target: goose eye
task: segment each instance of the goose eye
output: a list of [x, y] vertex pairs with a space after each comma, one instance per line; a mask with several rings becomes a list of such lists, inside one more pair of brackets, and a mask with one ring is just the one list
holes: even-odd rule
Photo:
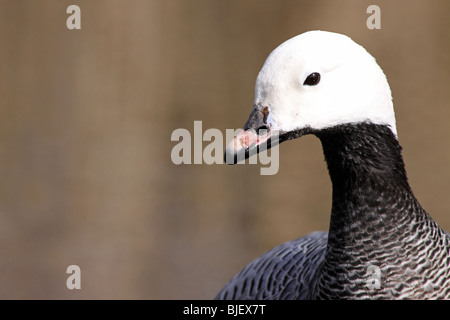
[[309, 75], [304, 82], [303, 85], [313, 86], [318, 84], [320, 81], [320, 74], [318, 73], [313, 73]]

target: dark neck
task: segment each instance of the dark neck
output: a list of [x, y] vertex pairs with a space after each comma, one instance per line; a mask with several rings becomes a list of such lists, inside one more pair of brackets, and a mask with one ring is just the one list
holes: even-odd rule
[[405, 190], [411, 191], [408, 183], [400, 146], [396, 137], [393, 133], [387, 126], [362, 123], [363, 124], [345, 125], [339, 126], [323, 130], [316, 134], [321, 140], [331, 179], [336, 191], [350, 192], [357, 187], [368, 187], [367, 183], [370, 183], [381, 186], [385, 189], [386, 187], [401, 188]]
[[[432, 221], [414, 197], [408, 184], [400, 147], [396, 137], [388, 127], [380, 125], [366, 124], [340, 126], [320, 131], [315, 133], [321, 140], [333, 187], [333, 200], [327, 250], [321, 277], [315, 295], [320, 298], [345, 297], [348, 288], [352, 288], [353, 292], [366, 292], [367, 271], [373, 266], [386, 270], [398, 253], [404, 251], [404, 244], [409, 242], [412, 236], [411, 227], [417, 227]], [[393, 277], [404, 274], [404, 270], [398, 267], [389, 269]], [[405, 258], [414, 261], [416, 252], [405, 252]], [[389, 287], [383, 282], [384, 295]], [[369, 294], [380, 294], [378, 290]]]
[[[398, 140], [387, 126], [362, 123], [357, 125], [344, 125], [320, 131], [317, 135], [321, 140], [333, 187], [333, 197], [330, 235], [338, 237], [337, 241], [344, 241], [346, 245], [353, 242], [358, 233], [368, 231], [364, 228], [349, 232], [352, 226], [371, 225], [375, 220], [388, 226], [397, 224], [401, 220], [415, 218], [411, 216], [405, 216], [406, 212], [398, 207], [403, 202], [410, 204], [412, 201], [418, 204], [413, 195], [409, 186]], [[373, 232], [364, 234], [365, 237], [373, 235]]]
[[415, 198], [409, 186], [399, 144], [396, 137], [387, 126], [363, 123], [359, 124], [344, 125], [318, 131], [309, 128], [281, 135], [282, 141], [296, 138], [305, 134], [314, 134], [321, 140], [333, 187], [332, 211], [326, 251], [322, 266], [317, 270], [318, 276], [309, 298], [329, 299], [372, 298], [390, 299], [395, 298], [411, 298], [415, 299], [446, 297], [446, 288], [439, 285], [431, 286], [429, 281], [437, 283], [443, 278], [441, 269], [445, 269], [445, 277], [449, 278], [450, 263], [447, 262], [450, 243], [448, 236], [431, 218], [423, 209]]

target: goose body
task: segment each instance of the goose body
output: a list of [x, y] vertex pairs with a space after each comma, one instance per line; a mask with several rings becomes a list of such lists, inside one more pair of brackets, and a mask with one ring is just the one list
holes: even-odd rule
[[272, 145], [313, 133], [321, 141], [333, 188], [330, 227], [328, 232], [316, 232], [276, 247], [252, 262], [233, 278], [217, 295], [217, 299], [450, 299], [450, 238], [421, 206], [409, 186], [398, 140], [390, 89], [385, 76], [373, 57], [363, 48], [344, 35], [321, 31], [310, 31], [286, 41], [270, 54], [258, 76], [256, 83], [254, 108], [243, 130], [226, 148], [226, 162], [232, 164], [241, 150], [248, 156], [264, 142], [273, 140]]

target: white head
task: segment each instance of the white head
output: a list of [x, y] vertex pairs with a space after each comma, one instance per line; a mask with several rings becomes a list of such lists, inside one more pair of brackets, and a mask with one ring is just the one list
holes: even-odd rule
[[[390, 89], [385, 76], [373, 57], [361, 46], [357, 44], [345, 35], [322, 31], [310, 31], [288, 40], [275, 49], [266, 60], [256, 80], [254, 105], [269, 106], [271, 124], [276, 129], [288, 131], [308, 126], [314, 129], [321, 129], [347, 123], [355, 123], [367, 121], [377, 124], [388, 124], [396, 134], [395, 119]], [[304, 85], [306, 78], [313, 73], [320, 73], [320, 81], [315, 85]]]
[[[284, 133], [309, 128], [318, 130], [343, 124], [367, 122], [387, 125], [397, 136], [391, 93], [386, 77], [372, 56], [362, 47], [344, 35], [322, 31], [310, 31], [290, 39], [278, 46], [267, 58], [256, 80], [253, 116], [257, 110], [264, 109], [264, 125], [272, 132]], [[246, 141], [246, 145], [235, 141], [233, 145], [234, 151], [242, 147], [248, 148], [256, 136], [246, 129], [237, 140]], [[257, 141], [263, 140], [260, 134]], [[248, 135], [243, 140], [242, 135]]]

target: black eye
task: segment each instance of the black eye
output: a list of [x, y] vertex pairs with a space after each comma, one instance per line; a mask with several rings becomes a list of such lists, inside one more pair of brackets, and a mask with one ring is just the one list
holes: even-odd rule
[[318, 84], [320, 81], [320, 74], [318, 73], [313, 73], [309, 75], [304, 82], [303, 85], [313, 86]]

